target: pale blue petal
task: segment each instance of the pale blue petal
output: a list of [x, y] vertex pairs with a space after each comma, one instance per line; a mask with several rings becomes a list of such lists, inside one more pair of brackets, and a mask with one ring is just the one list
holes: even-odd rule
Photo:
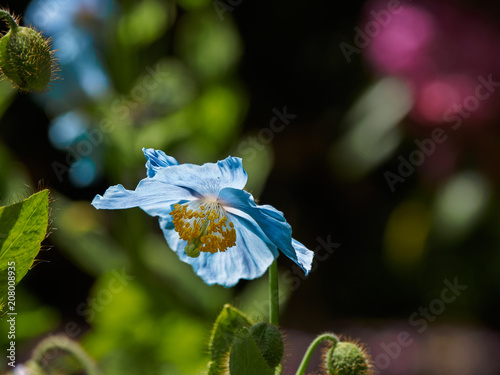
[[143, 152], [147, 160], [146, 166], [147, 170], [147, 177], [154, 177], [158, 169], [170, 166], [179, 164], [175, 158], [167, 155], [161, 150], [156, 150], [152, 148], [147, 149], [143, 148]]
[[160, 218], [160, 224], [170, 248], [175, 251], [181, 260], [191, 265], [196, 274], [202, 278], [208, 285], [217, 284], [232, 288], [241, 279], [251, 280], [262, 276], [278, 255], [277, 248], [266, 237], [258, 225], [250, 217], [235, 217], [229, 214], [228, 218], [233, 222], [236, 232], [236, 245], [223, 252], [219, 252], [214, 254], [202, 252], [199, 257], [195, 258], [188, 257], [184, 251], [187, 241], [181, 240], [175, 230], [170, 218]]
[[252, 195], [245, 191], [231, 188], [225, 188], [219, 193], [218, 201], [222, 204], [228, 213], [235, 215], [240, 216], [244, 213], [253, 218], [271, 242], [275, 244], [278, 248], [282, 252], [299, 266], [300, 266], [307, 276], [311, 268], [314, 253], [306, 248], [299, 242], [292, 243], [292, 229], [285, 219], [283, 213], [268, 205], [257, 205], [254, 201]]
[[237, 189], [243, 189], [247, 182], [248, 177], [246, 172], [243, 167], [242, 159], [238, 157], [232, 157], [230, 156], [225, 159], [217, 162], [217, 166], [219, 170], [221, 177], [221, 187], [231, 187]]
[[135, 207], [139, 207], [152, 216], [168, 216], [172, 209], [172, 205], [176, 203], [189, 201], [196, 198], [190, 190], [164, 183], [153, 178], [147, 178], [140, 181], [135, 191], [126, 189], [121, 185], [112, 186], [106, 190], [103, 196], [97, 194], [91, 204], [98, 209], [123, 209]]
[[300, 267], [305, 271], [306, 275], [310, 272], [313, 259], [314, 255], [314, 252], [308, 249], [300, 242], [292, 238], [292, 245], [295, 251], [297, 258], [298, 263], [303, 266]]
[[242, 189], [246, 183], [247, 179], [247, 174], [243, 168], [241, 158], [233, 157], [229, 157], [216, 163], [208, 163], [201, 165], [188, 164], [174, 165], [167, 168], [160, 168], [156, 170], [155, 178], [169, 184], [174, 185], [188, 189], [205, 198], [210, 197], [216, 198], [220, 190], [226, 187], [230, 187], [238, 189]]

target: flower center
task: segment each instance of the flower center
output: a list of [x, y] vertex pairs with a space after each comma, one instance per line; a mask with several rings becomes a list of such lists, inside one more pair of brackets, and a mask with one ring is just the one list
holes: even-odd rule
[[233, 223], [228, 220], [225, 211], [219, 203], [213, 202], [206, 202], [197, 200], [182, 205], [178, 204], [173, 205], [174, 209], [170, 214], [173, 216], [173, 224], [181, 239], [188, 241], [188, 245], [185, 248], [186, 254], [191, 257], [199, 257], [200, 251], [214, 253], [219, 251], [223, 252], [236, 244], [236, 234]]

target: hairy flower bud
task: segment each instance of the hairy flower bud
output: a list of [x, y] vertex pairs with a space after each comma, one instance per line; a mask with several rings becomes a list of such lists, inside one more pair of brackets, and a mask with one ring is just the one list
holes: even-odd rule
[[264, 322], [260, 322], [250, 327], [250, 333], [266, 362], [270, 368], [274, 368], [279, 365], [283, 357], [284, 347], [281, 333], [277, 327], [271, 324]]
[[18, 26], [14, 18], [4, 11], [0, 11], [0, 16], [7, 18], [10, 28], [9, 32], [0, 39], [0, 68], [3, 74], [17, 87], [22, 91], [42, 91], [47, 89], [55, 70], [55, 62], [49, 40], [43, 37], [39, 32], [32, 28]]
[[369, 355], [365, 351], [363, 347], [353, 342], [338, 342], [327, 352], [326, 359], [326, 364], [328, 371], [331, 375], [369, 375], [373, 373], [371, 369], [371, 360]]

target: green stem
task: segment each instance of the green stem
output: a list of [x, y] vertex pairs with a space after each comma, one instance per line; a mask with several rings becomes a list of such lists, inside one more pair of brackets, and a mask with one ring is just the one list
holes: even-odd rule
[[297, 371], [295, 375], [304, 375], [311, 358], [315, 350], [319, 344], [325, 341], [332, 341], [335, 346], [339, 341], [336, 335], [330, 333], [326, 333], [317, 337], [310, 345], [307, 350]]
[[275, 259], [269, 269], [269, 303], [270, 301], [269, 319], [270, 323], [277, 326], [279, 321], [279, 291], [278, 278], [277, 259]]
[[49, 337], [40, 342], [34, 350], [32, 358], [28, 363], [36, 369], [42, 369], [46, 364], [48, 358], [52, 359], [55, 354], [48, 352], [55, 350], [61, 350], [69, 353], [81, 364], [87, 375], [101, 375], [100, 371], [92, 358], [81, 348], [79, 344], [62, 335], [58, 335]]
[[18, 25], [14, 17], [8, 12], [4, 10], [0, 9], [0, 18], [1, 18], [5, 19], [8, 23], [10, 28], [13, 32], [17, 31], [18, 27]]
[[[279, 291], [278, 274], [277, 259], [275, 259], [271, 265], [269, 269], [269, 320], [271, 324], [278, 326], [279, 322]], [[275, 370], [275, 375], [281, 375], [282, 369], [281, 365], [278, 365]]]

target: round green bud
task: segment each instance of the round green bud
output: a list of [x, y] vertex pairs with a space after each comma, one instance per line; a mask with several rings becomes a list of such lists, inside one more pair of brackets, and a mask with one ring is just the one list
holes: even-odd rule
[[0, 68], [3, 74], [13, 82], [21, 91], [41, 91], [47, 89], [52, 77], [53, 67], [53, 59], [49, 41], [43, 37], [40, 33], [29, 27], [17, 27], [12, 29], [0, 39]]
[[284, 346], [281, 331], [275, 326], [262, 321], [250, 327], [250, 333], [263, 357], [270, 368], [275, 368], [280, 364], [283, 357], [284, 350]]
[[330, 375], [368, 375], [372, 374], [371, 367], [371, 361], [369, 355], [360, 347], [354, 343], [350, 342], [339, 342], [327, 352], [326, 364]]

